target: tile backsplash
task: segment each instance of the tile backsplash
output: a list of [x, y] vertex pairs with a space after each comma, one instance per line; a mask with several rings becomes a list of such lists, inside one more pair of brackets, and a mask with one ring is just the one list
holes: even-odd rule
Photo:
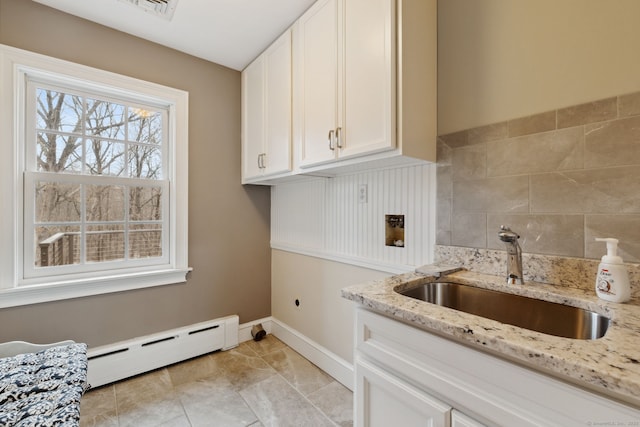
[[595, 242], [594, 237], [614, 237], [620, 240], [620, 254], [626, 262], [640, 262], [640, 92], [637, 92], [440, 136], [438, 140], [437, 185], [437, 244], [503, 250], [505, 245], [497, 239], [500, 224], [507, 225], [520, 234], [523, 251], [529, 253], [596, 259], [605, 253], [605, 244]]

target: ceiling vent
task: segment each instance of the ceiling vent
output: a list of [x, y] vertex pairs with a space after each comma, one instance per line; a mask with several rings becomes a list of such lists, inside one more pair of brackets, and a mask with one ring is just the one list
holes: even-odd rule
[[178, 0], [120, 0], [120, 1], [131, 4], [149, 13], [163, 18], [167, 20], [171, 20], [173, 16]]

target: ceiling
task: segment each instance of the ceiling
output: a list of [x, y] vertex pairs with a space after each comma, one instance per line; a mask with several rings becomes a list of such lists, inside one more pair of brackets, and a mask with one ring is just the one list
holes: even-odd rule
[[240, 71], [296, 20], [315, 0], [178, 0], [171, 20], [149, 13], [123, 0], [34, 0], [40, 3], [95, 22], [187, 53]]

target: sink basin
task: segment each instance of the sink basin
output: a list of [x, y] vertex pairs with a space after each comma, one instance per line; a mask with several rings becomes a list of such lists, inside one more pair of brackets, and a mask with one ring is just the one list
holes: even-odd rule
[[606, 333], [610, 320], [606, 317], [594, 312], [570, 306], [461, 284], [446, 282], [433, 282], [398, 292], [403, 295], [420, 300], [472, 314], [515, 326], [551, 335], [575, 339], [591, 340], [601, 338]]

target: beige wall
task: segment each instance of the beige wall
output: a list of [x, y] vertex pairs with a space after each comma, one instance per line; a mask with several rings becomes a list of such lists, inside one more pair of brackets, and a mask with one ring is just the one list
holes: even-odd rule
[[[27, 0], [0, 0], [0, 43], [189, 91], [189, 265], [193, 267], [187, 283], [0, 310], [0, 340], [23, 340], [49, 342], [69, 338], [96, 346], [231, 314], [240, 314], [240, 323], [270, 316], [269, 189], [260, 187], [240, 185], [240, 73], [54, 10]], [[12, 141], [0, 141], [3, 146]]]
[[640, 46], [640, 27], [637, 19], [640, 14], [640, 2], [635, 0], [444, 0], [438, 3], [438, 131], [440, 135], [631, 92], [640, 90], [640, 62], [637, 57]]

